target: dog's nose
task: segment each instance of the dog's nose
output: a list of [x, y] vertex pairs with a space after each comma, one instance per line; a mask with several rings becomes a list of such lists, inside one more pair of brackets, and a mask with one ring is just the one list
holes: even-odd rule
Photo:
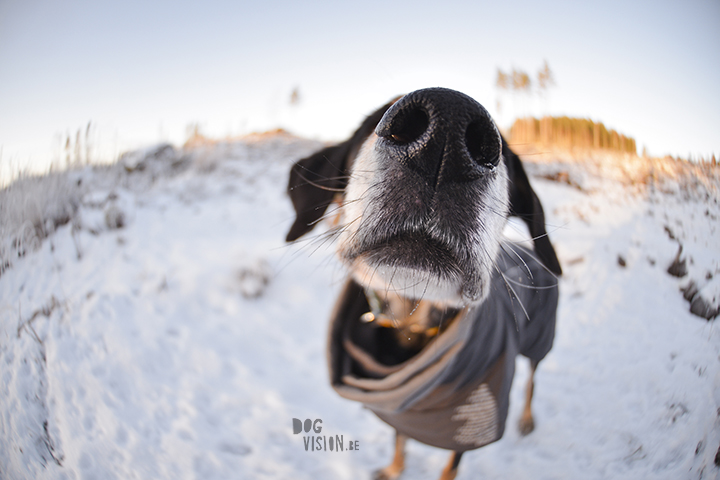
[[388, 157], [420, 173], [426, 181], [435, 186], [449, 182], [462, 182], [476, 180], [494, 169], [499, 162], [501, 149], [501, 136], [486, 109], [473, 99], [459, 92], [441, 88], [432, 88], [413, 92], [401, 98], [386, 112], [374, 131], [380, 138], [376, 146]]

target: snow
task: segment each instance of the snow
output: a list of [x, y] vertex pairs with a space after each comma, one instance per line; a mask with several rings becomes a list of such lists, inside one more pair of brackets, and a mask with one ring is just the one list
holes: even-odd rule
[[[22, 255], [13, 257], [0, 276], [0, 479], [364, 479], [391, 460], [393, 431], [360, 405], [339, 398], [328, 385], [325, 361], [326, 327], [334, 298], [346, 276], [321, 233], [289, 246], [282, 241], [294, 215], [284, 191], [290, 163], [321, 145], [279, 134], [180, 150], [157, 147], [130, 155], [119, 166], [69, 172], [70, 185], [83, 185], [72, 202], [73, 220], [59, 225]], [[528, 364], [519, 358], [506, 434], [499, 442], [464, 455], [457, 478], [638, 479], [718, 478], [714, 458], [720, 444], [720, 333], [714, 323], [692, 314], [681, 290], [694, 280], [697, 290], [716, 303], [720, 270], [717, 189], [693, 196], [673, 182], [643, 193], [577, 162], [527, 163], [533, 183], [545, 207], [550, 234], [564, 268], [556, 342], [537, 374], [534, 406], [536, 430], [524, 438], [517, 431]], [[436, 479], [448, 458], [447, 452], [410, 442], [405, 479]], [[666, 272], [681, 244], [689, 275], [679, 280]], [[322, 431], [293, 434], [293, 420], [320, 419]], [[343, 438], [343, 450], [305, 450], [316, 445], [327, 445], [328, 438]], [[513, 221], [507, 233], [522, 236], [522, 226]]]

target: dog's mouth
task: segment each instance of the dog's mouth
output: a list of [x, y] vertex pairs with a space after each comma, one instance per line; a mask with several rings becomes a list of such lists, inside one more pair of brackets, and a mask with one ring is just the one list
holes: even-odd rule
[[355, 249], [353, 253], [343, 255], [343, 259], [349, 264], [354, 277], [360, 284], [375, 290], [396, 293], [406, 298], [431, 300], [449, 306], [462, 306], [477, 293], [472, 291], [477, 283], [477, 278], [468, 278], [468, 262], [463, 262], [464, 254], [455, 251], [449, 246], [423, 232], [408, 232], [393, 235]]
[[459, 255], [453, 252], [450, 248], [425, 233], [417, 232], [396, 234], [384, 239], [378, 240], [364, 248], [356, 254], [354, 258], [361, 258], [370, 265], [380, 267], [412, 269], [440, 279], [456, 280], [462, 276]]

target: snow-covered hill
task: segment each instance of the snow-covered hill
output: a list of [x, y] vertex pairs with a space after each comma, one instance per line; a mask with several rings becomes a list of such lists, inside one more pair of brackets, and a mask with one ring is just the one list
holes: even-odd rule
[[[329, 310], [345, 275], [321, 235], [289, 246], [282, 242], [293, 215], [284, 190], [290, 162], [318, 148], [318, 143], [275, 134], [181, 150], [166, 146], [133, 153], [112, 167], [79, 170], [20, 182], [2, 194], [0, 273], [0, 479], [364, 479], [391, 459], [393, 431], [359, 405], [342, 399], [329, 388], [325, 363], [325, 337]], [[672, 179], [638, 187], [608, 174], [598, 163], [557, 160], [529, 162], [527, 167], [547, 213], [550, 234], [564, 268], [556, 344], [538, 372], [535, 399], [536, 431], [522, 438], [511, 425], [502, 441], [463, 456], [458, 479], [518, 479], [703, 479], [719, 477], [714, 461], [720, 442], [720, 328], [691, 312], [682, 288], [716, 309], [720, 263], [718, 185], [715, 180], [694, 185]], [[411, 442], [404, 479], [437, 479], [448, 453]], [[519, 417], [527, 364], [519, 358], [509, 420], [514, 425]], [[307, 451], [307, 436], [342, 437], [344, 450]], [[293, 433], [293, 419], [320, 419], [321, 433]], [[680, 248], [688, 275], [677, 279], [666, 272]], [[518, 223], [511, 223], [509, 235], [522, 236]]]

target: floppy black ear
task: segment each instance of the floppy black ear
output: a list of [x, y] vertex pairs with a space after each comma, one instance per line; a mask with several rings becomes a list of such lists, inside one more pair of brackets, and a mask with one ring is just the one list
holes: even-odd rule
[[316, 222], [324, 213], [336, 194], [344, 189], [347, 183], [346, 163], [349, 146], [345, 142], [339, 145], [328, 147], [306, 158], [300, 160], [294, 164], [291, 170], [288, 185], [288, 192], [296, 212], [296, 219], [286, 237], [286, 241], [293, 241], [311, 230]]
[[555, 251], [546, 232], [544, 212], [539, 199], [530, 184], [526, 173], [519, 158], [509, 147], [503, 137], [502, 142], [502, 151], [508, 171], [510, 186], [510, 215], [519, 217], [527, 224], [534, 243], [536, 253], [545, 266], [552, 272], [559, 276], [563, 273]]
[[347, 184], [352, 160], [351, 156], [356, 155], [360, 147], [367, 137], [371, 135], [385, 112], [395, 101], [391, 101], [366, 118], [350, 139], [340, 144], [323, 149], [310, 156], [296, 162], [291, 169], [287, 190], [296, 213], [296, 219], [289, 231], [286, 238], [288, 242], [293, 241], [312, 230], [317, 222], [323, 215], [335, 196], [342, 193]]

